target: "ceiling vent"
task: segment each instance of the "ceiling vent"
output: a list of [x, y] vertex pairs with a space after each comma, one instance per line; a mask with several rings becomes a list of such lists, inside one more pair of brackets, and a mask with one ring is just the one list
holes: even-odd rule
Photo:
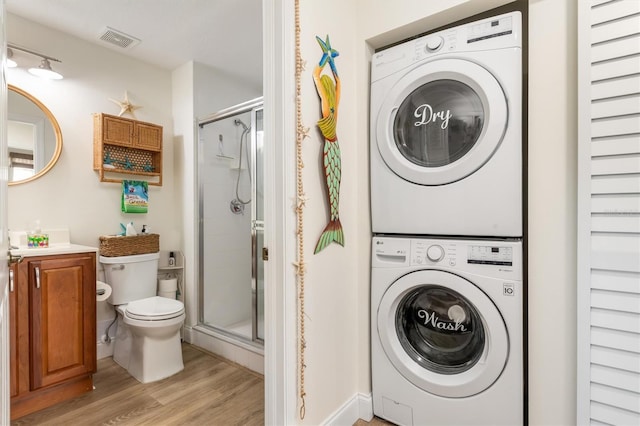
[[105, 31], [99, 36], [99, 39], [119, 47], [124, 48], [130, 48], [138, 44], [141, 40], [109, 27], [106, 27]]

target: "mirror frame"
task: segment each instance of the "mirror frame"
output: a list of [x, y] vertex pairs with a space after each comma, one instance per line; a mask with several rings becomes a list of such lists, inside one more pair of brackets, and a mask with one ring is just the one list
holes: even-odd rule
[[50, 161], [38, 172], [28, 178], [17, 181], [9, 181], [8, 184], [10, 186], [27, 183], [39, 178], [44, 175], [53, 168], [53, 167], [57, 162], [61, 154], [63, 143], [62, 135], [60, 127], [55, 117], [46, 106], [31, 94], [13, 85], [9, 84], [8, 89], [25, 97], [35, 104], [45, 115], [51, 124], [53, 128], [56, 138], [56, 149]]

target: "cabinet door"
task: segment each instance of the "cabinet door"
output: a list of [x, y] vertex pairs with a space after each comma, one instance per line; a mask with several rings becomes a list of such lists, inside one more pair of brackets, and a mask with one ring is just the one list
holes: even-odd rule
[[10, 293], [9, 297], [10, 309], [10, 380], [10, 396], [14, 397], [29, 391], [30, 387], [29, 382], [29, 365], [30, 361], [29, 348], [29, 296], [27, 282], [27, 269], [25, 263], [19, 264], [13, 264], [10, 269]]
[[135, 127], [137, 132], [135, 146], [137, 148], [148, 150], [161, 151], [162, 145], [162, 128], [163, 127], [146, 123], [137, 122]]
[[102, 115], [102, 133], [103, 143], [131, 147], [133, 146], [134, 136], [134, 123], [133, 121], [112, 116]]
[[96, 371], [95, 254], [82, 254], [29, 262], [29, 270], [31, 302], [31, 384], [32, 390], [78, 376], [90, 374]]

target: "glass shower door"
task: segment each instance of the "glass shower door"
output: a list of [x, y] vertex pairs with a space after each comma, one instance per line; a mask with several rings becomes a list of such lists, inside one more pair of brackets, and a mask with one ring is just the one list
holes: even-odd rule
[[264, 266], [262, 256], [264, 241], [263, 177], [264, 173], [263, 150], [263, 113], [262, 100], [258, 99], [217, 113], [199, 123], [198, 177], [199, 201], [199, 324], [212, 331], [239, 340], [261, 346], [264, 342]]
[[253, 232], [252, 237], [254, 249], [254, 273], [252, 278], [253, 294], [254, 301], [253, 338], [255, 340], [264, 341], [264, 261], [267, 254], [264, 250], [264, 176], [263, 137], [264, 133], [263, 128], [263, 109], [261, 108], [253, 111], [252, 121], [256, 130], [253, 134], [255, 139], [253, 144], [254, 148], [253, 152], [255, 156], [254, 160], [252, 161], [255, 179], [253, 199], [254, 199], [252, 215], [253, 217]]

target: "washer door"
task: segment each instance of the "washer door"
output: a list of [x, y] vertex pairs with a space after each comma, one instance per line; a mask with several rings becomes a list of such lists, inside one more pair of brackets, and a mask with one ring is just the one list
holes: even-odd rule
[[477, 394], [490, 387], [498, 378], [506, 365], [509, 349], [509, 341], [505, 323], [497, 308], [488, 296], [471, 282], [455, 274], [436, 270], [422, 270], [405, 275], [394, 282], [384, 294], [378, 308], [377, 325], [379, 337], [385, 354], [401, 375], [422, 390], [444, 397], [465, 397]]
[[386, 95], [378, 112], [375, 136], [379, 152], [387, 165], [395, 174], [408, 181], [422, 185], [442, 185], [458, 181], [472, 174], [484, 165], [496, 151], [502, 140], [508, 123], [508, 109], [505, 95], [499, 83], [491, 73], [476, 63], [460, 59], [440, 59], [420, 65], [403, 76]]

